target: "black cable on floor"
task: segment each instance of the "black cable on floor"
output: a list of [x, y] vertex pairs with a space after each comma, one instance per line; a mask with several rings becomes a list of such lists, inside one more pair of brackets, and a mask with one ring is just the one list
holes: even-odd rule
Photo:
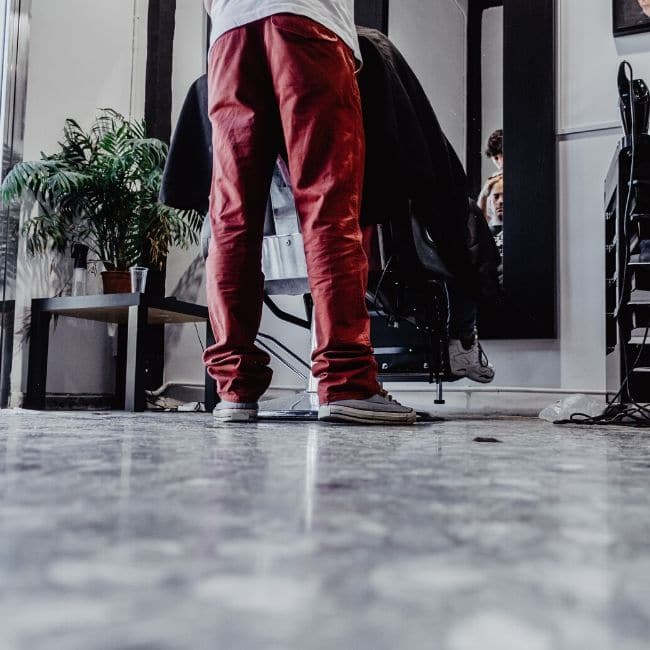
[[555, 421], [554, 424], [563, 425], [610, 425], [640, 427], [650, 427], [650, 409], [642, 404], [635, 402], [625, 403], [615, 403], [621, 396], [630, 379], [633, 372], [645, 349], [650, 331], [650, 325], [646, 327], [643, 340], [632, 367], [628, 372], [619, 390], [601, 415], [593, 416], [582, 413], [574, 413], [568, 419]]

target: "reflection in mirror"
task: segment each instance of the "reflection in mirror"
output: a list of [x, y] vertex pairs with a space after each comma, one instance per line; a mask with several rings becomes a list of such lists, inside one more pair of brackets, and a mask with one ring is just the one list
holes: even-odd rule
[[[487, 7], [483, 12], [481, 31], [481, 66], [482, 112], [481, 133], [485, 146], [482, 169], [482, 174], [485, 184], [478, 198], [479, 205], [494, 237], [500, 254], [503, 258], [504, 197], [503, 121], [503, 7]], [[502, 265], [500, 271], [500, 281], [503, 285]]]
[[[446, 0], [442, 2], [407, 2], [403, 0], [391, 0], [389, 36], [413, 68], [424, 88], [445, 134], [466, 168], [476, 154], [476, 142], [480, 148], [478, 165], [474, 166], [476, 179], [468, 178], [468, 199], [476, 201], [479, 209], [478, 218], [487, 223], [500, 254], [503, 250], [503, 215], [504, 211], [502, 166], [503, 160], [501, 137], [488, 137], [503, 126], [503, 6], [494, 6], [494, 0]], [[496, 295], [493, 291], [485, 300], [494, 303]], [[503, 278], [502, 268], [500, 264], [497, 272], [501, 283]], [[469, 58], [476, 56], [477, 62]]]
[[[503, 7], [490, 7], [483, 12], [481, 43], [481, 55], [482, 115], [482, 123], [481, 128], [482, 140], [487, 143], [489, 134], [502, 128], [503, 122]], [[495, 170], [490, 157], [486, 156], [483, 163], [483, 179], [491, 176]]]

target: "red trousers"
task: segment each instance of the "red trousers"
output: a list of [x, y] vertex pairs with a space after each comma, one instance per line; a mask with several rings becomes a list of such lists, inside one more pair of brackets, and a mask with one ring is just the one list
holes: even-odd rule
[[207, 300], [216, 343], [205, 351], [204, 361], [222, 399], [237, 402], [256, 402], [271, 383], [270, 357], [254, 344], [261, 320], [264, 278], [261, 269], [263, 225], [272, 172], [279, 151], [286, 150], [302, 231], [315, 316], [317, 346], [312, 357], [312, 371], [319, 380], [319, 402], [366, 398], [380, 391], [370, 337], [369, 319], [365, 301], [368, 264], [362, 245], [359, 218], [365, 147], [361, 107], [353, 53], [332, 31], [302, 16], [280, 14], [227, 32], [213, 45], [209, 68], [209, 109], [213, 132], [214, 170], [210, 212], [213, 237], [207, 262]]

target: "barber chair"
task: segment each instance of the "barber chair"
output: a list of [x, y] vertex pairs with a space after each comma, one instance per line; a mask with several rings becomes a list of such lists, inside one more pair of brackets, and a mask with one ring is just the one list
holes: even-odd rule
[[[443, 404], [443, 381], [450, 379], [448, 369], [448, 300], [445, 282], [451, 278], [425, 229], [413, 216], [396, 217], [385, 225], [363, 228], [364, 243], [370, 266], [367, 300], [371, 319], [371, 336], [382, 382], [426, 382], [438, 384], [436, 404]], [[311, 330], [313, 343], [312, 305], [302, 238], [288, 173], [283, 161], [278, 159], [271, 186], [265, 221], [262, 265], [265, 278], [265, 303], [274, 315], [287, 323]], [[309, 364], [275, 339], [260, 333], [257, 343], [300, 377], [306, 381], [306, 390], [298, 395], [260, 402], [260, 417], [264, 419], [317, 419], [317, 381], [312, 377]], [[272, 299], [278, 295], [303, 296], [306, 315], [303, 320], [280, 309]], [[202, 236], [203, 256], [207, 257], [210, 238], [210, 221], [206, 216]]]

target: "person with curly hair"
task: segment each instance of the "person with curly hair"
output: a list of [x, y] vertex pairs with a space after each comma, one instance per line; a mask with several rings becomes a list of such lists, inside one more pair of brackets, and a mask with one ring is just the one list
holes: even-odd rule
[[[499, 185], [501, 189], [501, 200], [503, 196], [503, 166], [504, 162], [503, 145], [503, 130], [500, 129], [493, 132], [490, 136], [488, 140], [485, 152], [486, 157], [490, 158], [496, 167], [498, 171], [488, 178], [477, 200], [478, 205], [490, 225], [495, 221], [495, 211], [491, 199], [494, 189]], [[503, 224], [503, 205], [501, 201], [501, 211], [499, 216], [499, 222]]]

